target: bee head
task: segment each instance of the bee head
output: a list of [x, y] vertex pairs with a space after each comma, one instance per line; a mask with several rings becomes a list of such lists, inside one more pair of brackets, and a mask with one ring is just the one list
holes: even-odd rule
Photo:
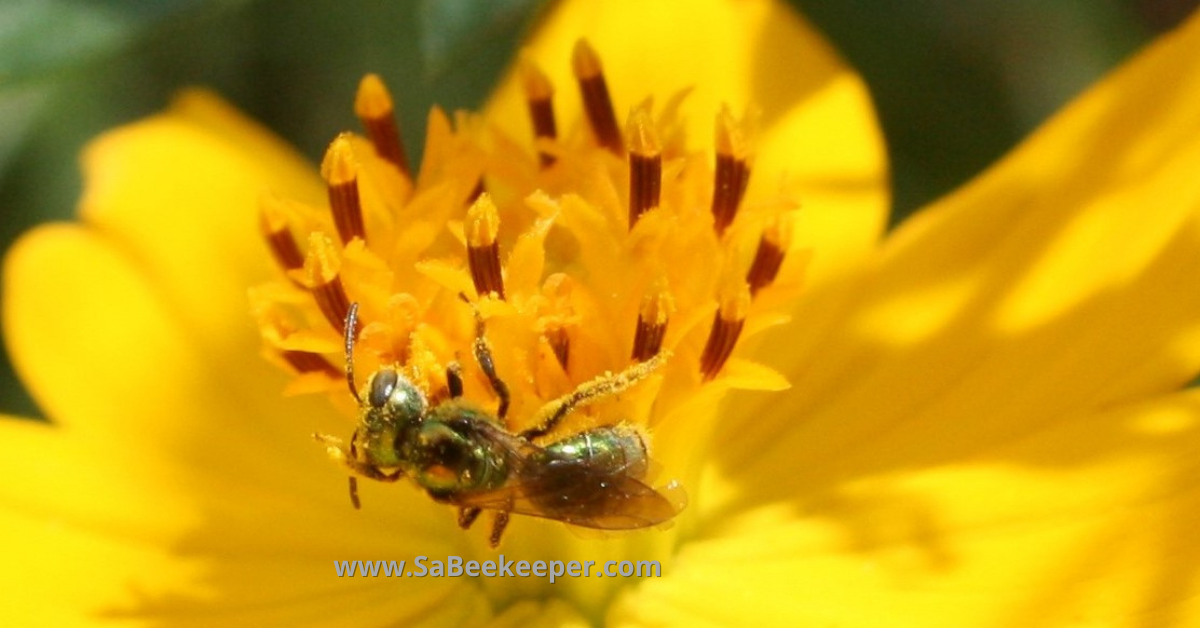
[[360, 400], [360, 422], [357, 434], [367, 459], [370, 463], [380, 467], [395, 467], [402, 463], [399, 442], [406, 439], [405, 435], [421, 421], [427, 409], [427, 402], [423, 393], [409, 380], [392, 367], [384, 367], [377, 371], [368, 379], [365, 397]]

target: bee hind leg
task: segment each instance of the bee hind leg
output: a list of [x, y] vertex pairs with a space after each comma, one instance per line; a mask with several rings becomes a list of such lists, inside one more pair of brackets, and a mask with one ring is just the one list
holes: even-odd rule
[[499, 545], [504, 532], [509, 522], [509, 511], [497, 511], [493, 521], [493, 527], [489, 539], [489, 545], [492, 549], [496, 549]]
[[647, 378], [664, 365], [671, 354], [664, 350], [648, 360], [631, 365], [621, 372], [604, 374], [581, 384], [573, 391], [544, 405], [535, 416], [532, 428], [523, 431], [518, 435], [527, 440], [539, 438], [548, 434], [568, 415], [575, 410], [601, 399], [621, 393]]

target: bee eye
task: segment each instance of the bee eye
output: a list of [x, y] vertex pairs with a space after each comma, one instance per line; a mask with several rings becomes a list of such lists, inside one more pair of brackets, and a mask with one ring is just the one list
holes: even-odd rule
[[371, 380], [370, 389], [368, 393], [368, 402], [372, 407], [379, 408], [384, 406], [394, 390], [398, 380], [398, 373], [392, 369], [380, 369]]

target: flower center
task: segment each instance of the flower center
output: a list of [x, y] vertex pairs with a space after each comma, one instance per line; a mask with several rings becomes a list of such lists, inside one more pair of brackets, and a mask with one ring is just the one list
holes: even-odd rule
[[[534, 134], [532, 149], [474, 114], [430, 112], [423, 160], [418, 171], [410, 168], [393, 115], [393, 100], [373, 74], [362, 81], [354, 106], [367, 138], [342, 133], [328, 148], [321, 170], [328, 187], [328, 208], [267, 195], [262, 200], [262, 232], [286, 279], [254, 289], [251, 299], [270, 355], [295, 374], [290, 393], [329, 393], [345, 405], [346, 344], [353, 347], [353, 393], [359, 404], [358, 428], [345, 446], [326, 436], [332, 454], [358, 475], [376, 479], [421, 478], [420, 461], [434, 457], [427, 473], [439, 487], [420, 485], [436, 500], [469, 507], [462, 488], [486, 475], [500, 493], [561, 458], [584, 468], [584, 482], [604, 473], [652, 488], [662, 496], [673, 479], [693, 487], [718, 402], [729, 388], [769, 388], [774, 372], [734, 356], [742, 338], [783, 320], [780, 312], [797, 296], [807, 257], [791, 250], [797, 202], [786, 195], [746, 198], [752, 162], [750, 115], [737, 120], [727, 107], [716, 113], [714, 157], [688, 147], [679, 115], [686, 89], [656, 113], [648, 100], [634, 107], [623, 130], [618, 123], [599, 56], [581, 40], [571, 60], [583, 104], [583, 118], [560, 132], [551, 82], [530, 59], [521, 59], [520, 70]], [[574, 525], [613, 529], [616, 516], [650, 509], [600, 497], [585, 515], [566, 513], [551, 500], [521, 507], [521, 495], [483, 505], [484, 510], [533, 514]], [[495, 476], [495, 465], [471, 474], [491, 442], [503, 442], [522, 469]], [[387, 383], [410, 382], [425, 400], [410, 412], [391, 412]], [[560, 500], [581, 504], [576, 483], [551, 489]], [[394, 441], [375, 438], [383, 416]], [[388, 448], [388, 465], [371, 448]], [[346, 329], [353, 303], [358, 324]]]

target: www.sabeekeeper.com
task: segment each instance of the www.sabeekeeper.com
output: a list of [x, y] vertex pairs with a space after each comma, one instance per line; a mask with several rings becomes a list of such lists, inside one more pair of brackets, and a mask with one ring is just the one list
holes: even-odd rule
[[607, 561], [600, 565], [595, 561], [546, 561], [506, 560], [502, 553], [497, 560], [465, 560], [458, 556], [447, 556], [445, 561], [431, 560], [425, 556], [418, 556], [408, 565], [405, 560], [394, 561], [334, 561], [336, 576], [343, 577], [516, 577], [526, 578], [531, 577], [548, 578], [550, 583], [564, 576], [573, 578], [590, 577], [661, 577], [661, 566], [659, 561]]

